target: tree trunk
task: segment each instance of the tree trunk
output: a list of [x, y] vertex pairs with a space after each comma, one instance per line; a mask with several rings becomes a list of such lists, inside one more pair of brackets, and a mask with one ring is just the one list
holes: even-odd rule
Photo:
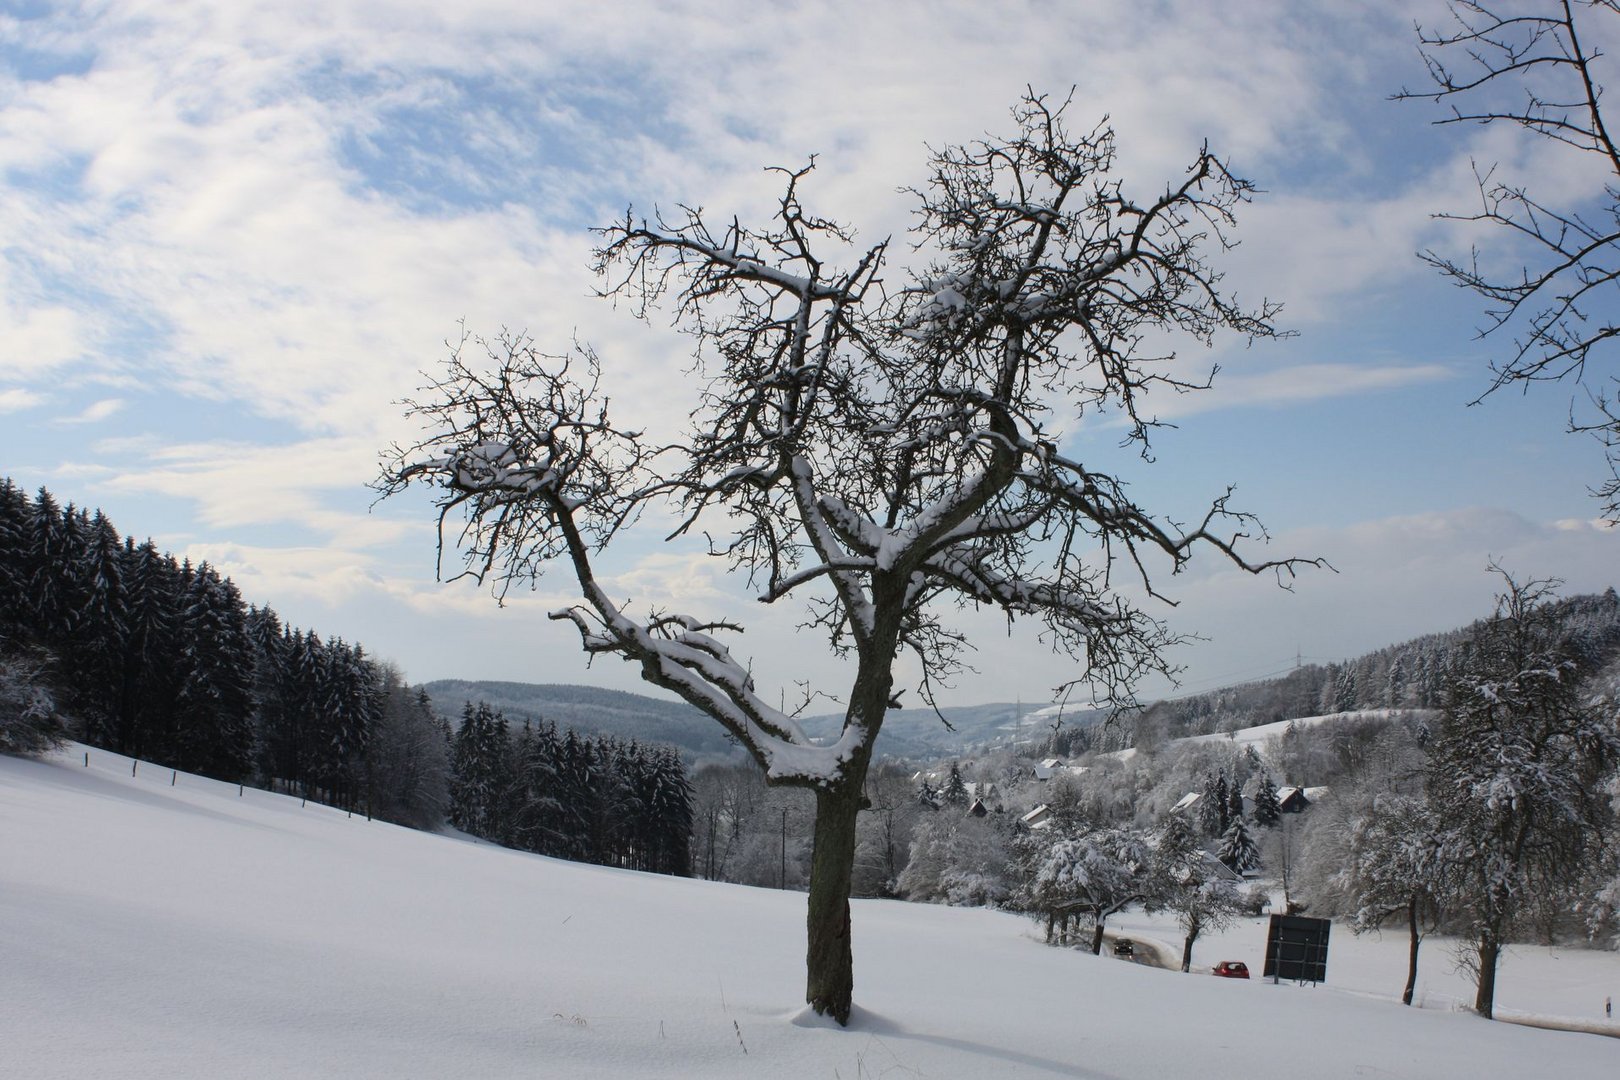
[[1092, 951], [1094, 955], [1100, 955], [1104, 936], [1104, 921], [1103, 917], [1099, 915], [1096, 920], [1092, 943]]
[[1408, 909], [1410, 934], [1409, 951], [1409, 966], [1407, 979], [1402, 998], [1403, 1005], [1411, 1006], [1413, 999], [1417, 975], [1420, 940], [1418, 902], [1415, 897], [1409, 902]]
[[1190, 965], [1196, 934], [1190, 933], [1185, 936], [1181, 967], [1183, 973], [1190, 973]]
[[820, 1015], [830, 1016], [843, 1026], [848, 1024], [852, 1003], [853, 974], [849, 899], [856, 842], [856, 824], [862, 796], [861, 783], [847, 780], [831, 788], [818, 788], [813, 853], [808, 902], [807, 1001]]
[[1478, 942], [1477, 963], [1477, 989], [1475, 1011], [1488, 1020], [1493, 1017], [1494, 987], [1500, 948], [1500, 943], [1494, 934], [1487, 933], [1481, 935]]

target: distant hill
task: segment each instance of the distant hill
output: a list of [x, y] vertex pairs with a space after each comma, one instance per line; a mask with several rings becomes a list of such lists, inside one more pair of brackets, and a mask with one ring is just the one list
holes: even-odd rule
[[584, 732], [675, 745], [696, 762], [724, 759], [742, 752], [718, 724], [684, 703], [615, 690], [577, 685], [457, 680], [437, 680], [423, 685], [436, 711], [456, 722], [466, 701], [482, 701], [504, 714], [508, 721], [543, 720]]
[[[1134, 720], [1101, 732], [1090, 731], [1105, 715], [1097, 710], [1064, 708], [1057, 752], [1072, 755], [1088, 748], [1112, 752], [1132, 745], [1145, 727], [1164, 740], [1240, 730], [1300, 717], [1384, 709], [1430, 709], [1438, 706], [1448, 672], [1470, 627], [1420, 637], [1337, 664], [1310, 664], [1277, 678], [1152, 703]], [[545, 719], [577, 730], [676, 745], [696, 763], [742, 756], [742, 751], [715, 722], [683, 703], [626, 692], [573, 685], [438, 680], [425, 686], [438, 712], [455, 719], [467, 700], [484, 700], [512, 720]], [[889, 713], [875, 748], [879, 756], [935, 761], [1014, 742], [1042, 744], [1052, 735], [1057, 707], [1003, 702], [941, 709], [946, 724], [928, 707], [906, 708]], [[1620, 599], [1612, 588], [1601, 594], [1574, 596], [1559, 602], [1582, 649], [1607, 657], [1620, 650]], [[842, 715], [828, 712], [801, 721], [813, 739], [833, 739], [839, 730]]]
[[[739, 756], [743, 753], [716, 722], [684, 703], [616, 690], [575, 685], [439, 679], [423, 685], [437, 711], [455, 721], [467, 701], [484, 701], [513, 721], [544, 720], [580, 731], [675, 745], [697, 763]], [[875, 748], [879, 756], [931, 759], [963, 754], [988, 746], [1043, 738], [1052, 723], [1050, 711], [1015, 703], [996, 703], [941, 709], [948, 728], [930, 708], [904, 709], [890, 712]], [[824, 714], [805, 718], [803, 725], [812, 738], [833, 738], [841, 722], [840, 714]], [[1089, 710], [1072, 710], [1063, 717], [1067, 726], [1095, 723], [1102, 714]]]
[[[1481, 625], [1477, 621], [1467, 627], [1422, 636], [1338, 663], [1304, 665], [1282, 677], [1232, 686], [1153, 703], [1138, 716], [1134, 725], [1122, 725], [1110, 732], [1100, 749], [1116, 750], [1133, 744], [1137, 735], [1150, 730], [1154, 738], [1171, 739], [1246, 729], [1308, 716], [1383, 709], [1433, 709], [1442, 706], [1445, 687], [1462, 653], [1462, 645]], [[1576, 647], [1599, 668], [1620, 653], [1620, 598], [1612, 587], [1601, 594], [1576, 595], [1555, 602]]]

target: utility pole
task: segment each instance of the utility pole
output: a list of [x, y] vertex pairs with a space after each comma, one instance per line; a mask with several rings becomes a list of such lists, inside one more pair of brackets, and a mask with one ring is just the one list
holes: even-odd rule
[[787, 808], [784, 807], [781, 812], [781, 857], [779, 875], [779, 889], [785, 890], [785, 849]]

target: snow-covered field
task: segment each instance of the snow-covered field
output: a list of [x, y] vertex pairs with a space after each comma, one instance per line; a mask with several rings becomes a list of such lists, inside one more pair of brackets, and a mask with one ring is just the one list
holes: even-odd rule
[[[1398, 1006], [1403, 942], [1334, 936], [1329, 985], [1314, 989], [1190, 976], [1039, 945], [1032, 924], [1004, 913], [858, 901], [854, 916], [858, 1013], [851, 1031], [830, 1030], [802, 1013], [803, 896], [585, 867], [370, 822], [292, 799], [143, 768], [132, 779], [128, 760], [79, 748], [42, 762], [0, 758], [0, 1076], [21, 1080], [178, 1078], [865, 1077], [1295, 1078], [1612, 1077], [1620, 1075], [1620, 1039], [1487, 1022], [1443, 1006], [1457, 992], [1439, 948], [1431, 950], [1425, 1010]], [[1606, 993], [1620, 998], [1620, 955], [1521, 948], [1503, 971], [1502, 1004], [1525, 1011], [1592, 1018]], [[1200, 964], [1231, 957], [1258, 967], [1259, 933], [1249, 925], [1198, 948]], [[1127, 916], [1121, 931], [1175, 943], [1173, 929]]]
[[1407, 713], [1424, 712], [1424, 710], [1382, 709], [1365, 709], [1301, 717], [1264, 724], [1229, 732], [1220, 732], [1172, 740], [1173, 743], [1196, 743], [1223, 742], [1238, 746], [1252, 746], [1261, 751], [1272, 737], [1281, 737], [1290, 726], [1305, 728], [1317, 726], [1329, 721], [1390, 719]]

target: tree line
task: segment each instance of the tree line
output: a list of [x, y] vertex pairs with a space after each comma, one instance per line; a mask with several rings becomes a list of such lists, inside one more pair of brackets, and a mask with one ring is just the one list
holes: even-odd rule
[[31, 499], [8, 478], [0, 478], [0, 752], [37, 752], [69, 736], [114, 752], [225, 781], [252, 783], [413, 827], [438, 828], [449, 817], [458, 827], [507, 845], [564, 858], [674, 874], [690, 872], [691, 790], [674, 748], [584, 736], [543, 722], [515, 734], [487, 705], [469, 705], [458, 731], [436, 714], [424, 690], [410, 687], [396, 668], [370, 658], [361, 646], [286, 625], [272, 608], [246, 604], [235, 584], [205, 562], [194, 565], [120, 533], [104, 514], [60, 503], [43, 487]]
[[60, 725], [70, 716], [72, 733], [92, 745], [226, 781], [256, 780], [353, 810], [375, 800], [375, 775], [368, 751], [389, 707], [421, 710], [421, 703], [399, 702], [398, 677], [369, 660], [361, 647], [282, 624], [274, 609], [246, 604], [235, 584], [206, 562], [193, 565], [120, 533], [103, 513], [60, 504], [45, 487], [30, 499], [8, 479], [0, 479], [0, 641], [9, 658], [30, 657], [37, 678], [51, 691]]
[[[1481, 628], [1478, 623], [1460, 629], [1426, 635], [1340, 662], [1303, 665], [1279, 677], [1156, 702], [1145, 709], [1133, 725], [1104, 729], [1096, 749], [1110, 750], [1188, 736], [1230, 731], [1298, 717], [1383, 709], [1441, 709], [1464, 662], [1468, 644]], [[1586, 650], [1600, 649], [1614, 634], [1615, 597], [1613, 588], [1602, 594], [1571, 597], [1560, 601], [1560, 618], [1574, 646]], [[1092, 747], [1089, 737], [1077, 746], [1061, 746], [1053, 751], [1077, 754]]]
[[514, 733], [502, 715], [485, 703], [467, 703], [451, 745], [450, 823], [459, 829], [510, 847], [571, 860], [681, 876], [690, 875], [694, 795], [678, 752], [672, 747], [609, 737], [582, 736], [570, 728], [560, 732], [553, 723], [525, 724]]

